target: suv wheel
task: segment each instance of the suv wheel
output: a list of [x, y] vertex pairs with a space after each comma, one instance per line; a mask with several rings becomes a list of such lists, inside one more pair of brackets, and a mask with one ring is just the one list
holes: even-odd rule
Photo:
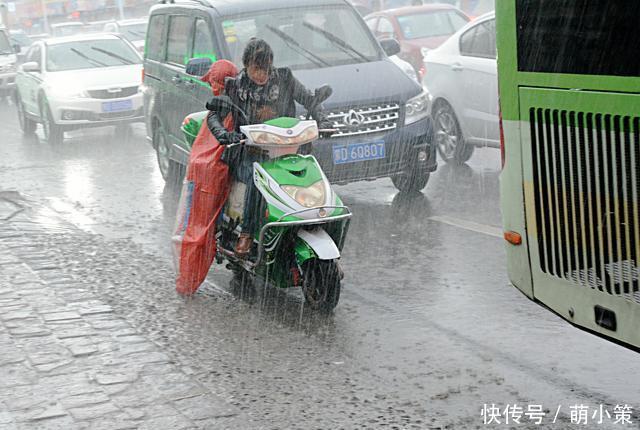
[[393, 176], [391, 178], [394, 185], [400, 192], [407, 193], [419, 192], [423, 190], [426, 186], [429, 180], [430, 176], [430, 172], [408, 172]]
[[16, 93], [16, 105], [19, 122], [20, 127], [24, 135], [32, 135], [35, 131], [38, 123], [29, 118], [24, 110], [24, 106], [20, 95]]
[[170, 159], [170, 142], [162, 126], [158, 124], [153, 133], [153, 142], [156, 149], [157, 160], [160, 172], [166, 183], [177, 184], [178, 182], [178, 176], [179, 168], [178, 163]]
[[40, 117], [42, 122], [45, 139], [51, 144], [56, 145], [62, 143], [64, 136], [64, 131], [62, 127], [56, 124], [47, 101], [44, 97], [40, 99], [39, 107], [40, 113]]
[[443, 160], [448, 163], [463, 164], [469, 160], [474, 151], [474, 146], [467, 144], [464, 140], [460, 126], [456, 116], [451, 106], [445, 102], [441, 102], [437, 108], [434, 117], [436, 142], [438, 151]]

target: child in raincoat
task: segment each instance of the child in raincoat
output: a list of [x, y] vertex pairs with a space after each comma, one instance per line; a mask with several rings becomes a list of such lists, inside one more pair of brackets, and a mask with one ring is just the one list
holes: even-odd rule
[[[177, 268], [176, 291], [183, 295], [193, 295], [206, 277], [216, 253], [216, 221], [226, 201], [230, 191], [229, 168], [221, 159], [224, 148], [213, 135], [204, 121], [192, 146], [183, 189], [178, 209], [176, 230], [174, 236], [174, 256]], [[235, 77], [239, 71], [234, 64], [226, 60], [218, 60], [200, 80], [210, 84], [214, 95], [220, 95], [224, 89], [226, 77]], [[230, 115], [224, 121], [224, 126], [230, 131], [234, 129], [233, 120]]]

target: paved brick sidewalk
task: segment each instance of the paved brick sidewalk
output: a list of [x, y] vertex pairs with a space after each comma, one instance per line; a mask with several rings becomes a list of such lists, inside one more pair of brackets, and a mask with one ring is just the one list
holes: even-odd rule
[[[55, 261], [55, 251], [45, 249], [30, 236], [29, 216], [19, 202], [15, 204], [0, 192], [0, 430], [18, 429], [128, 429], [247, 428], [239, 411], [186, 373], [162, 351], [79, 282], [63, 272]], [[64, 228], [57, 220], [51, 218], [49, 228], [55, 230]], [[33, 224], [34, 232], [43, 224]], [[18, 220], [20, 228], [13, 222]]]

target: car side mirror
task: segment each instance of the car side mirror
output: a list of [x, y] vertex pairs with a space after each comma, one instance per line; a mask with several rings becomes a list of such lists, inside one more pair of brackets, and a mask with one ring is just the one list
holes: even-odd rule
[[205, 75], [213, 63], [211, 59], [207, 58], [193, 58], [188, 61], [185, 72], [189, 75], [201, 77], [201, 76]]
[[41, 72], [41, 68], [39, 64], [34, 61], [30, 61], [32, 62], [27, 62], [25, 63], [21, 66], [23, 71], [26, 72], [33, 73], [37, 73]]
[[14, 44], [13, 47], [15, 53], [18, 54], [21, 52], [21, 46], [18, 44]]
[[382, 48], [386, 54], [388, 56], [392, 56], [397, 54], [400, 53], [401, 49], [399, 42], [395, 39], [391, 38], [389, 39], [383, 39], [379, 40], [379, 42]]

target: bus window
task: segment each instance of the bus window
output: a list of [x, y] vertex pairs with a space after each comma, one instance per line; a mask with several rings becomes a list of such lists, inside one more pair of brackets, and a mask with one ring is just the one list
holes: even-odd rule
[[518, 0], [516, 4], [518, 61], [518, 71], [596, 75], [640, 76], [640, 44], [637, 37], [637, 27], [640, 22], [640, 8], [629, 7], [629, 0]]

